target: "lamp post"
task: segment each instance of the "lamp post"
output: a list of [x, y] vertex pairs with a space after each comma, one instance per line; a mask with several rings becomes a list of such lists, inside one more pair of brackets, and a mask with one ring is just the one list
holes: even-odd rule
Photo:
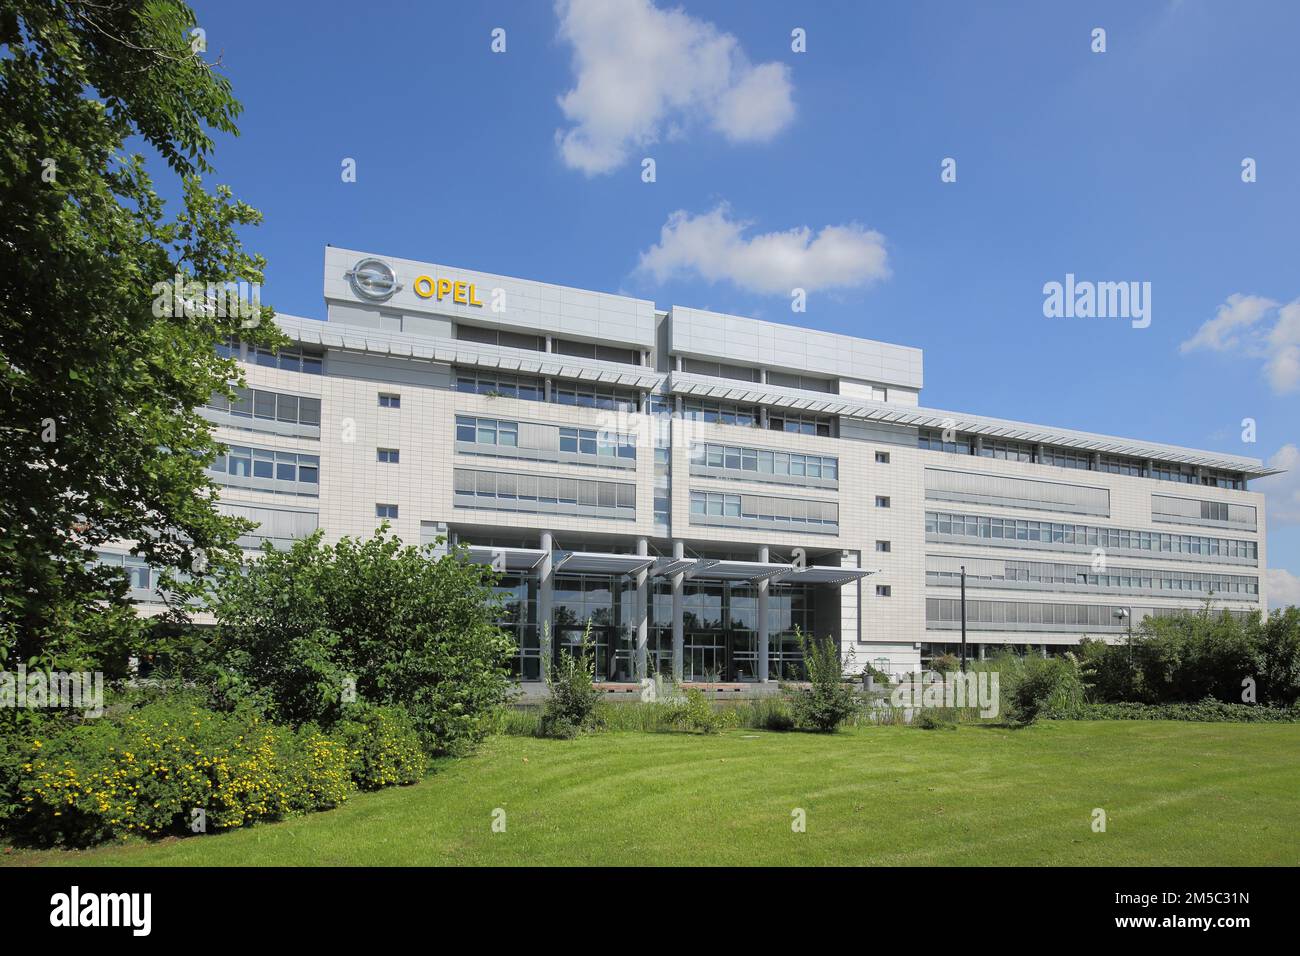
[[966, 674], [967, 648], [967, 624], [966, 601], [966, 571], [963, 564], [960, 568], [961, 574], [961, 658], [960, 665], [962, 674]]
[[1128, 645], [1130, 664], [1132, 660], [1132, 631], [1131, 610], [1124, 608], [1114, 608], [1114, 616], [1122, 622], [1127, 621], [1127, 643]]

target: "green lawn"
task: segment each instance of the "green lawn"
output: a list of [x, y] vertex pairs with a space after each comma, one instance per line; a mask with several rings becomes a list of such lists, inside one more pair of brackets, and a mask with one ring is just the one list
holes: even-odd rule
[[[213, 836], [130, 843], [82, 852], [16, 850], [0, 859], [5, 864], [149, 865], [510, 864], [808, 864], [1297, 865], [1300, 853], [1300, 725], [1116, 722], [1048, 723], [1017, 731], [964, 726], [955, 732], [893, 727], [844, 731], [831, 737], [732, 730], [720, 736], [620, 733], [567, 741], [494, 737], [473, 758], [449, 762], [418, 786], [357, 796], [335, 811]], [[1094, 833], [1089, 825], [1094, 807], [1107, 811], [1107, 832]], [[791, 832], [793, 809], [806, 810], [806, 833]], [[506, 810], [506, 833], [492, 832], [493, 809]]]

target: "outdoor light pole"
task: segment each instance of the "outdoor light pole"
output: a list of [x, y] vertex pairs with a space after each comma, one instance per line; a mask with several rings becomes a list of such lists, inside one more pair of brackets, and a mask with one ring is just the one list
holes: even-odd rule
[[1114, 616], [1118, 619], [1127, 623], [1127, 635], [1128, 653], [1130, 664], [1132, 660], [1132, 630], [1131, 609], [1119, 608], [1114, 609]]
[[961, 573], [961, 669], [962, 674], [966, 673], [967, 650], [967, 641], [966, 626], [967, 622], [966, 605], [966, 572], [963, 564], [960, 569]]

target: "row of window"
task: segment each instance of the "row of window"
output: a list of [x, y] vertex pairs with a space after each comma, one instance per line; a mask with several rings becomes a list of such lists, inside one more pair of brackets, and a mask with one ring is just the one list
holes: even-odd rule
[[580, 428], [560, 427], [559, 432], [559, 443], [560, 451], [609, 457], [636, 459], [636, 440], [634, 435]]
[[[1100, 573], [1088, 565], [1022, 561], [1006, 561], [1003, 574], [981, 573], [979, 562], [970, 562], [967, 572], [967, 580], [997, 583], [1011, 581], [1053, 585], [1081, 585], [1111, 589], [1165, 590], [1203, 593], [1259, 595], [1258, 577], [1217, 573], [1188, 572], [1121, 567], [1110, 567]], [[960, 571], [951, 567], [937, 568], [927, 567], [927, 581], [938, 584], [956, 584], [960, 579]]]
[[1258, 560], [1258, 543], [1249, 541], [1192, 535], [1171, 534], [1029, 520], [935, 512], [926, 512], [926, 534], [962, 536], [986, 540], [1015, 541], [1031, 548], [1034, 543], [1069, 545], [1081, 550], [1095, 548], [1141, 551], [1172, 555], [1187, 554], [1236, 558], [1254, 561]]
[[[537, 377], [505, 374], [486, 370], [458, 370], [455, 388], [461, 392], [536, 401], [542, 401], [546, 395], [543, 379]], [[555, 404], [632, 412], [638, 409], [638, 395], [634, 392], [594, 383], [557, 382], [552, 383], [551, 400]]]
[[235, 387], [233, 401], [222, 393], [214, 393], [206, 404], [207, 408], [239, 418], [271, 420], [287, 423], [314, 426], [320, 426], [321, 402], [320, 398], [295, 396], [262, 389]]
[[773, 410], [768, 414], [769, 429], [789, 433], [824, 436], [829, 437], [832, 433], [831, 419], [825, 417], [805, 415], [784, 410]]
[[[749, 406], [742, 406], [701, 399], [688, 398], [683, 403], [683, 416], [687, 419], [711, 423], [755, 427], [759, 424], [759, 416], [756, 408]], [[670, 413], [672, 409], [670, 398], [665, 413]]]
[[1148, 467], [1146, 460], [1114, 455], [1100, 455], [1097, 459], [1090, 453], [1044, 445], [1040, 454], [1035, 444], [986, 437], [978, 444], [971, 435], [949, 431], [950, 439], [945, 440], [945, 433], [939, 430], [922, 428], [918, 430], [918, 447], [922, 449], [1032, 463], [1037, 463], [1137, 477], [1150, 477], [1155, 479], [1241, 490], [1246, 487], [1242, 475], [1205, 469], [1199, 480], [1192, 466], [1166, 462], [1154, 462]]
[[134, 589], [145, 590], [153, 590], [158, 587], [161, 571], [148, 565], [144, 559], [135, 555], [106, 552], [97, 552], [95, 564], [122, 569], [128, 580], [128, 586]]
[[690, 511], [693, 516], [724, 517], [834, 526], [838, 525], [838, 504], [833, 502], [771, 497], [766, 496], [697, 491], [690, 491]]
[[218, 455], [208, 469], [212, 472], [238, 477], [264, 478], [312, 484], [319, 484], [319, 456], [232, 445], [225, 454]]
[[576, 478], [544, 476], [465, 469], [454, 469], [455, 494], [459, 505], [477, 506], [468, 499], [497, 499], [511, 501], [532, 501], [544, 504], [559, 504], [635, 511], [635, 484]]
[[[1126, 625], [1129, 608], [1116, 606], [1014, 602], [1008, 601], [967, 600], [967, 624], [976, 625], [1028, 625], [1120, 628]], [[959, 623], [961, 619], [961, 600], [926, 598], [926, 623]]]
[[745, 447], [727, 446], [710, 443], [693, 443], [691, 447], [691, 463], [708, 467], [750, 472], [760, 475], [771, 475], [818, 478], [832, 480], [838, 480], [838, 459], [834, 457], [780, 452]]
[[[574, 427], [559, 427], [558, 432], [558, 450], [563, 452], [629, 459], [636, 459], [636, 438], [630, 434]], [[457, 415], [456, 420], [456, 440], [460, 442], [507, 447], [519, 447], [520, 423], [514, 421]]]
[[283, 348], [276, 352], [260, 347], [250, 349], [249, 361], [259, 366], [318, 375], [323, 373], [323, 358], [297, 349]]
[[461, 442], [509, 447], [518, 447], [519, 427], [518, 422], [458, 415], [456, 419], [456, 441]]

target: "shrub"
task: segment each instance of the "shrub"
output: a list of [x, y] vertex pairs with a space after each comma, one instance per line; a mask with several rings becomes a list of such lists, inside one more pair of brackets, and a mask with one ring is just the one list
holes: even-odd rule
[[427, 548], [405, 547], [383, 527], [368, 541], [348, 538], [324, 547], [319, 533], [298, 541], [286, 552], [267, 548], [241, 571], [222, 574], [213, 608], [219, 622], [211, 653], [218, 698], [227, 706], [246, 704], [258, 707], [272, 720], [296, 725], [311, 722], [327, 728], [341, 718], [354, 688], [356, 699], [372, 704], [400, 706], [409, 714], [428, 753], [464, 753], [486, 734], [512, 686], [508, 666], [515, 649], [512, 639], [493, 623], [498, 602], [491, 589], [493, 571], [465, 560], [459, 550], [435, 560]]
[[183, 700], [156, 703], [118, 717], [88, 721], [50, 736], [31, 737], [19, 784], [23, 812], [16, 829], [27, 838], [39, 843], [81, 845], [132, 834], [151, 836], [190, 831], [195, 809], [204, 811], [206, 831], [235, 828], [262, 819], [273, 819], [339, 805], [352, 789], [346, 748], [310, 726], [298, 731], [270, 724], [254, 713], [215, 713]]
[[956, 715], [952, 709], [924, 707], [917, 710], [912, 722], [912, 726], [927, 730], [944, 729], [955, 730], [957, 725]]
[[1031, 653], [1023, 657], [1008, 655], [1000, 657], [1000, 683], [1005, 699], [1002, 705], [1009, 721], [1022, 724], [1032, 723], [1043, 710], [1055, 712], [1066, 711], [1081, 704], [1084, 698], [1084, 686], [1078, 661], [1072, 654], [1046, 658]]
[[349, 774], [357, 788], [364, 791], [378, 790], [388, 786], [411, 784], [421, 780], [427, 768], [425, 756], [418, 734], [408, 714], [396, 707], [363, 707], [339, 722], [331, 729], [330, 736], [346, 748]]
[[831, 732], [859, 710], [859, 702], [851, 689], [843, 682], [843, 671], [835, 641], [829, 638], [822, 641], [811, 640], [795, 629], [804, 650], [805, 665], [809, 678], [810, 687], [796, 689], [792, 699], [792, 710], [796, 725], [802, 728], [819, 732]]
[[692, 688], [687, 690], [674, 700], [658, 705], [663, 708], [669, 724], [675, 728], [707, 734], [716, 733], [725, 726], [733, 726], [738, 722], [737, 715], [731, 710], [721, 710], [714, 707], [712, 703], [700, 690]]
[[539, 730], [542, 736], [564, 739], [570, 739], [582, 733], [598, 729], [600, 725], [597, 708], [602, 694], [594, 686], [595, 661], [589, 639], [590, 627], [589, 622], [580, 644], [573, 652], [561, 652], [559, 664], [546, 663], [545, 672], [549, 693], [543, 709]]
[[952, 654], [946, 653], [933, 658], [931, 662], [930, 669], [944, 674], [958, 671], [960, 664], [959, 658]]
[[793, 730], [795, 726], [795, 719], [788, 701], [779, 697], [765, 697], [752, 701], [737, 713], [742, 725], [749, 728], [783, 732]]
[[1209, 697], [1199, 702], [1191, 703], [1183, 702], [1159, 704], [1146, 704], [1134, 702], [1084, 703], [1063, 712], [1043, 712], [1042, 717], [1058, 719], [1103, 720], [1173, 720], [1207, 722], [1300, 722], [1300, 709], [1222, 702]]
[[[1277, 610], [1266, 618], [1255, 613], [1243, 621], [1225, 613], [1215, 614], [1208, 608], [1171, 617], [1143, 619], [1136, 631], [1131, 645], [1084, 640], [1079, 648], [1090, 701], [1161, 703], [1201, 701], [1208, 696], [1226, 703], [1263, 703], [1287, 708], [1300, 697], [1300, 609]], [[1253, 681], [1254, 698], [1244, 692]]]
[[1252, 618], [1248, 626], [1254, 637], [1256, 664], [1260, 680], [1260, 700], [1281, 707], [1293, 707], [1300, 698], [1300, 608], [1292, 606], [1282, 610], [1276, 610], [1265, 619]]

